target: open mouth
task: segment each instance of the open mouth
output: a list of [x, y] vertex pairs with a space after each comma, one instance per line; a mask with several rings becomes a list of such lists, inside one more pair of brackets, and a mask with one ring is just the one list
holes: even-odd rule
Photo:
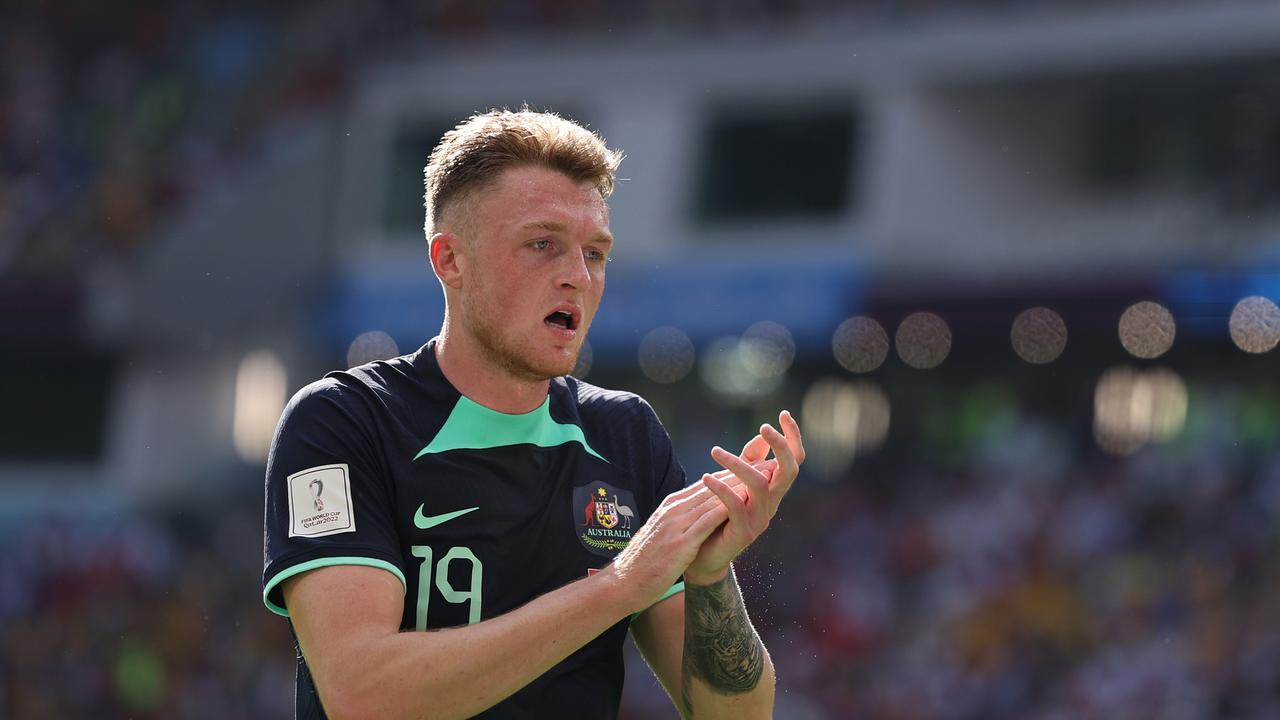
[[548, 324], [560, 327], [566, 330], [575, 330], [577, 325], [574, 315], [568, 311], [558, 310], [548, 315], [544, 321]]

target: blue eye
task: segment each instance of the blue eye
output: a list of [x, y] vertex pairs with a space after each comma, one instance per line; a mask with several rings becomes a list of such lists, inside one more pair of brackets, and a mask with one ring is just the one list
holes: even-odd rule
[[551, 241], [547, 239], [540, 239], [532, 242], [531, 245], [533, 248], [540, 250], [548, 249], [551, 245]]

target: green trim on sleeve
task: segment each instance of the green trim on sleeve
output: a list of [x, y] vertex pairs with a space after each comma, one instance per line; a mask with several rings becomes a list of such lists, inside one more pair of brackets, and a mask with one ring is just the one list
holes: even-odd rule
[[287, 568], [279, 572], [268, 581], [263, 592], [263, 601], [268, 609], [278, 615], [288, 618], [289, 614], [288, 610], [282, 606], [275, 603], [270, 599], [271, 592], [282, 582], [291, 577], [320, 567], [346, 565], [365, 566], [383, 569], [391, 573], [397, 577], [407, 592], [407, 582], [401, 570], [392, 564], [383, 560], [365, 557], [351, 556], [321, 558], [301, 563]]
[[[658, 599], [649, 607], [651, 608], [657, 605], [675, 595], [685, 591], [685, 582], [681, 579], [671, 587]], [[648, 607], [646, 610], [633, 614], [630, 619], [633, 621], [642, 613], [648, 611]]]
[[654, 604], [655, 605], [679, 593], [685, 592], [685, 581], [680, 580], [665, 592]]

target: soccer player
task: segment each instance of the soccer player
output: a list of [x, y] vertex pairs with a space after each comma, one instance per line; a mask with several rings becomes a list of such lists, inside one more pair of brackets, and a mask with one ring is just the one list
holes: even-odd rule
[[613, 718], [618, 711], [623, 680], [622, 643], [628, 630], [683, 716], [768, 718], [772, 714], [774, 667], [744, 608], [730, 562], [766, 529], [804, 456], [798, 425], [785, 411], [736, 455], [717, 447], [710, 455], [724, 470], [689, 483], [651, 406], [634, 394], [604, 390], [569, 376], [601, 298], [611, 246], [607, 202], [620, 156], [593, 133], [556, 115], [522, 110], [478, 114], [445, 135], [426, 166], [426, 226], [432, 267], [445, 292], [446, 314], [439, 335], [413, 354], [329, 374], [299, 391], [284, 411], [268, 463], [266, 485], [264, 602], [289, 620], [297, 645], [297, 718]]

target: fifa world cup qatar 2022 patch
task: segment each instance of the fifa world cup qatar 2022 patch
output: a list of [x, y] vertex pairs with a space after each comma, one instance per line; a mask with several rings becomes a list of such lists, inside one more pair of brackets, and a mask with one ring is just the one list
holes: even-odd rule
[[318, 537], [356, 531], [348, 468], [347, 464], [334, 464], [311, 468], [288, 476], [287, 485], [289, 496], [289, 537]]
[[635, 510], [636, 504], [632, 493], [603, 482], [593, 482], [574, 489], [572, 502], [575, 531], [581, 543], [593, 553], [611, 558], [626, 546], [639, 527]]

